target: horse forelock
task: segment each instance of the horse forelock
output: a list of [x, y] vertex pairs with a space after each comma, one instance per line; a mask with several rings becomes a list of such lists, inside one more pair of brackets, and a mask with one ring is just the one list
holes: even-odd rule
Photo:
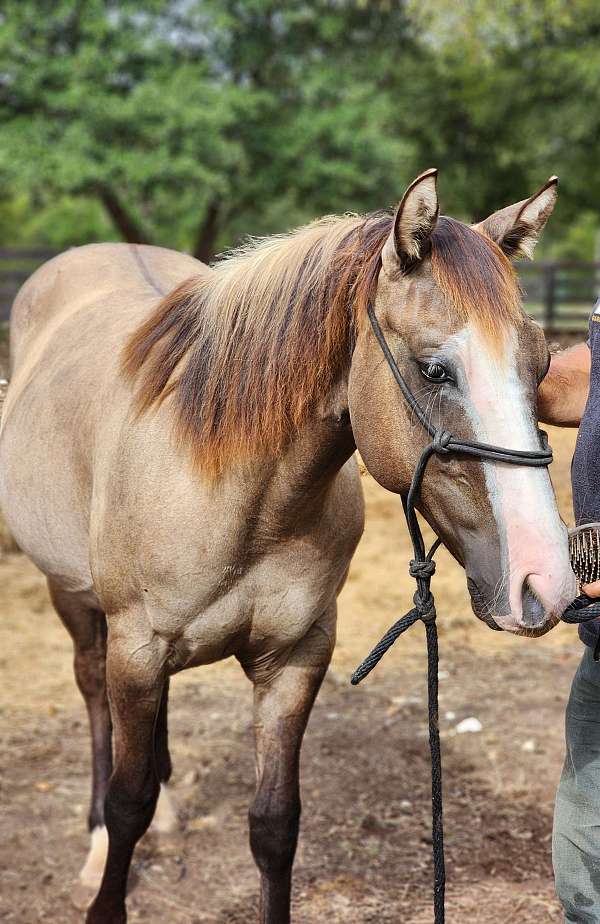
[[431, 237], [431, 264], [433, 277], [458, 317], [466, 323], [471, 322], [480, 332], [494, 354], [500, 354], [504, 346], [507, 332], [521, 326], [524, 319], [521, 304], [521, 292], [516, 273], [510, 261], [492, 240], [459, 221], [443, 216], [438, 221]]
[[[169, 397], [177, 439], [190, 450], [196, 468], [215, 478], [234, 461], [274, 457], [282, 451], [350, 363], [356, 331], [366, 315], [366, 304], [375, 298], [383, 246], [392, 229], [393, 212], [384, 210], [365, 216], [326, 217], [292, 233], [254, 241], [230, 253], [203, 273], [187, 280], [166, 296], [126, 345], [122, 366], [127, 377], [135, 383], [137, 410], [142, 413]], [[431, 261], [434, 278], [462, 319], [474, 318], [491, 339], [508, 320], [517, 318], [518, 290], [510, 265], [491, 241], [461, 223], [441, 217], [431, 239]]]

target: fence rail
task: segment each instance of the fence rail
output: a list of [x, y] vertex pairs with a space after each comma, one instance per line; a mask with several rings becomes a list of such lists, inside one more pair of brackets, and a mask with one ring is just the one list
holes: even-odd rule
[[34, 248], [24, 248], [12, 249], [0, 248], [0, 321], [5, 321], [9, 319], [11, 306], [18, 289], [38, 266], [55, 255], [56, 251], [48, 249]]
[[524, 293], [525, 308], [527, 312], [541, 322], [548, 332], [585, 331], [592, 308], [600, 295], [600, 263], [566, 262], [548, 262], [544, 263], [518, 264], [519, 277]]
[[[600, 296], [600, 263], [568, 262], [518, 263], [518, 273], [524, 293], [525, 310], [539, 321], [548, 332], [585, 332], [592, 307]], [[20, 286], [37, 267], [56, 254], [54, 250], [33, 248], [0, 249], [0, 321], [8, 321], [12, 302]]]

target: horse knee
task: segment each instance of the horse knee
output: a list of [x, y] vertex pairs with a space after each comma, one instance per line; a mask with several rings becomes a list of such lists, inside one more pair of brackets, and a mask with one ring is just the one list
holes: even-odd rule
[[253, 855], [261, 872], [272, 874], [289, 869], [293, 862], [297, 844], [301, 810], [300, 800], [296, 799], [288, 803], [271, 804], [262, 802], [260, 793], [249, 811], [250, 842]]

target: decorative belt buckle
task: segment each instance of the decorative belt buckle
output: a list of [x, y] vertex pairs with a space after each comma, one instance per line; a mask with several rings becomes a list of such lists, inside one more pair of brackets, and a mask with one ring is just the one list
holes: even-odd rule
[[575, 527], [568, 532], [569, 547], [571, 566], [578, 580], [580, 585], [592, 583], [600, 580], [600, 522], [592, 522]]

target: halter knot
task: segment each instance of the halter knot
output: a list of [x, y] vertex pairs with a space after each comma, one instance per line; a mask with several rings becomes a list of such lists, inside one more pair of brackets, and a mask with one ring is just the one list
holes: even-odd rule
[[453, 438], [451, 433], [442, 429], [437, 429], [433, 437], [433, 446], [436, 453], [442, 454], [450, 452], [449, 445]]
[[432, 560], [427, 559], [423, 560], [411, 560], [409, 564], [409, 573], [412, 578], [420, 578], [424, 580], [429, 580], [434, 575], [436, 568], [436, 563]]
[[426, 595], [422, 596], [418, 590], [412, 598], [420, 619], [425, 623], [433, 623], [436, 619], [436, 612], [434, 598], [431, 592], [427, 591]]

